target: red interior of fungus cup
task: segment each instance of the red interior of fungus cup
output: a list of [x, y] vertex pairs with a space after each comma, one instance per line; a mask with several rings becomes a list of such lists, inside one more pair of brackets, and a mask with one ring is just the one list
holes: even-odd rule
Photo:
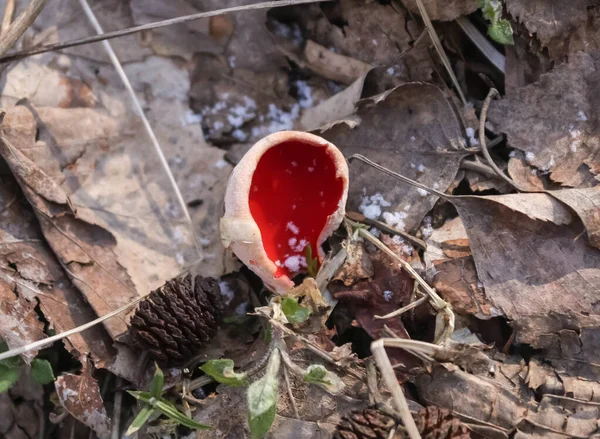
[[264, 249], [267, 255], [278, 267], [275, 277], [297, 273], [306, 270], [306, 248], [309, 243], [312, 249], [313, 257], [317, 256], [318, 237], [327, 223], [329, 216], [336, 211], [343, 192], [343, 179], [336, 176], [335, 162], [326, 147], [298, 141], [289, 141], [273, 146], [264, 153], [260, 159], [253, 175], [249, 198], [250, 211], [261, 232]]

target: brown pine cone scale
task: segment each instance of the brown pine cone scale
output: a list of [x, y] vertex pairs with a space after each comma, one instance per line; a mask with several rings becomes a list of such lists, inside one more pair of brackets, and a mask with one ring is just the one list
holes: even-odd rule
[[151, 355], [160, 364], [168, 366], [181, 365], [198, 353], [216, 333], [225, 306], [219, 285], [215, 279], [188, 275], [186, 277], [173, 279], [148, 295], [140, 304], [131, 320], [131, 334], [136, 344]]
[[[387, 439], [392, 429], [397, 423], [393, 418], [374, 408], [370, 408], [362, 410], [352, 411], [342, 419], [333, 435], [333, 439]], [[470, 439], [469, 429], [446, 409], [435, 407], [428, 407], [419, 411], [415, 417], [415, 421], [422, 439]], [[394, 434], [393, 439], [403, 439], [407, 436], [403, 428], [399, 427]]]

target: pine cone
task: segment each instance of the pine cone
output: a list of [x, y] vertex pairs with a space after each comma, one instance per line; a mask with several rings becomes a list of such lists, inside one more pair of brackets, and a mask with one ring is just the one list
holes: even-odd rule
[[[388, 439], [390, 430], [397, 424], [394, 419], [374, 408], [370, 408], [363, 410], [352, 411], [342, 419], [333, 435], [333, 439]], [[467, 427], [463, 424], [446, 409], [435, 407], [428, 407], [419, 411], [415, 417], [417, 427], [423, 439], [470, 439], [470, 433]], [[393, 438], [402, 439], [406, 437], [402, 428], [398, 428]]]
[[225, 306], [219, 285], [215, 279], [196, 276], [193, 283], [191, 274], [182, 279], [177, 278], [169, 281], [164, 285], [149, 294], [140, 304], [131, 320], [131, 334], [136, 344], [149, 353], [158, 362], [163, 365], [172, 366], [180, 365], [194, 356], [216, 333]]
[[429, 406], [420, 410], [415, 417], [415, 421], [418, 429], [421, 434], [423, 439], [470, 439], [470, 430], [457, 418], [447, 409], [433, 406]]

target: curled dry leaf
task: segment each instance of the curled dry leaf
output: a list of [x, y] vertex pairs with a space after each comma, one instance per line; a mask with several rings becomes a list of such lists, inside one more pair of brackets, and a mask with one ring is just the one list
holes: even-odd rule
[[372, 67], [371, 65], [347, 56], [333, 52], [309, 39], [304, 50], [304, 55], [308, 64], [309, 68], [321, 76], [345, 84], [351, 84], [359, 78], [367, 74]]
[[345, 242], [346, 244], [347, 256], [345, 262], [332, 280], [336, 281], [340, 281], [346, 286], [350, 286], [361, 280], [372, 277], [374, 273], [373, 263], [365, 249], [364, 242], [352, 239]]
[[493, 101], [489, 109], [488, 120], [500, 131], [507, 134], [509, 145], [523, 151], [527, 162], [542, 171], [549, 172], [551, 179], [565, 186], [592, 186], [598, 184], [595, 176], [599, 173], [600, 147], [595, 125], [596, 114], [600, 111], [600, 88], [600, 74], [598, 70], [600, 59], [598, 54], [577, 53], [570, 58], [569, 63], [560, 65], [541, 77], [538, 82], [518, 89], [502, 100]]
[[107, 414], [97, 381], [91, 375], [90, 367], [84, 366], [83, 374], [79, 375], [65, 373], [58, 377], [55, 383], [55, 387], [58, 398], [62, 406], [75, 418], [92, 429], [100, 438], [105, 438], [110, 435], [111, 427], [111, 421]]
[[[358, 109], [352, 118], [341, 121], [321, 130], [321, 135], [339, 146], [346, 157], [358, 152], [379, 163], [384, 163], [392, 170], [442, 192], [451, 184], [458, 170], [462, 156], [460, 151], [466, 146], [457, 116], [439, 88], [429, 84], [411, 83], [396, 88], [383, 94], [361, 101]], [[389, 225], [407, 231], [415, 230], [425, 215], [435, 204], [437, 197], [429, 195], [423, 190], [400, 183], [361, 163], [353, 163], [351, 167], [351, 179], [348, 203], [348, 210], [359, 211], [371, 219], [382, 219]]]

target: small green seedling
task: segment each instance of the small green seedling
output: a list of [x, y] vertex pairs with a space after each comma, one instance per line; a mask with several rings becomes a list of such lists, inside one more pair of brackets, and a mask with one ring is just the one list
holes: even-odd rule
[[500, 0], [479, 0], [480, 8], [484, 18], [490, 22], [490, 25], [488, 29], [488, 35], [495, 41], [503, 45], [514, 45], [513, 30], [509, 21], [502, 18], [502, 4]]
[[[25, 364], [20, 356], [16, 356], [0, 361], [0, 393], [8, 391], [18, 380], [22, 372], [22, 368]], [[51, 364], [46, 359], [35, 358], [32, 362], [30, 372], [32, 379], [38, 383], [43, 385], [51, 383], [55, 380]], [[0, 352], [4, 352], [8, 350], [8, 345], [4, 342], [0, 344]]]
[[146, 403], [129, 427], [125, 434], [128, 436], [136, 432], [154, 415], [161, 414], [169, 418], [179, 424], [192, 429], [210, 429], [211, 427], [197, 422], [187, 416], [178, 410], [173, 403], [162, 397], [162, 390], [164, 386], [164, 375], [161, 369], [156, 364], [156, 370], [153, 379], [150, 392], [134, 391], [128, 391], [133, 397]]

